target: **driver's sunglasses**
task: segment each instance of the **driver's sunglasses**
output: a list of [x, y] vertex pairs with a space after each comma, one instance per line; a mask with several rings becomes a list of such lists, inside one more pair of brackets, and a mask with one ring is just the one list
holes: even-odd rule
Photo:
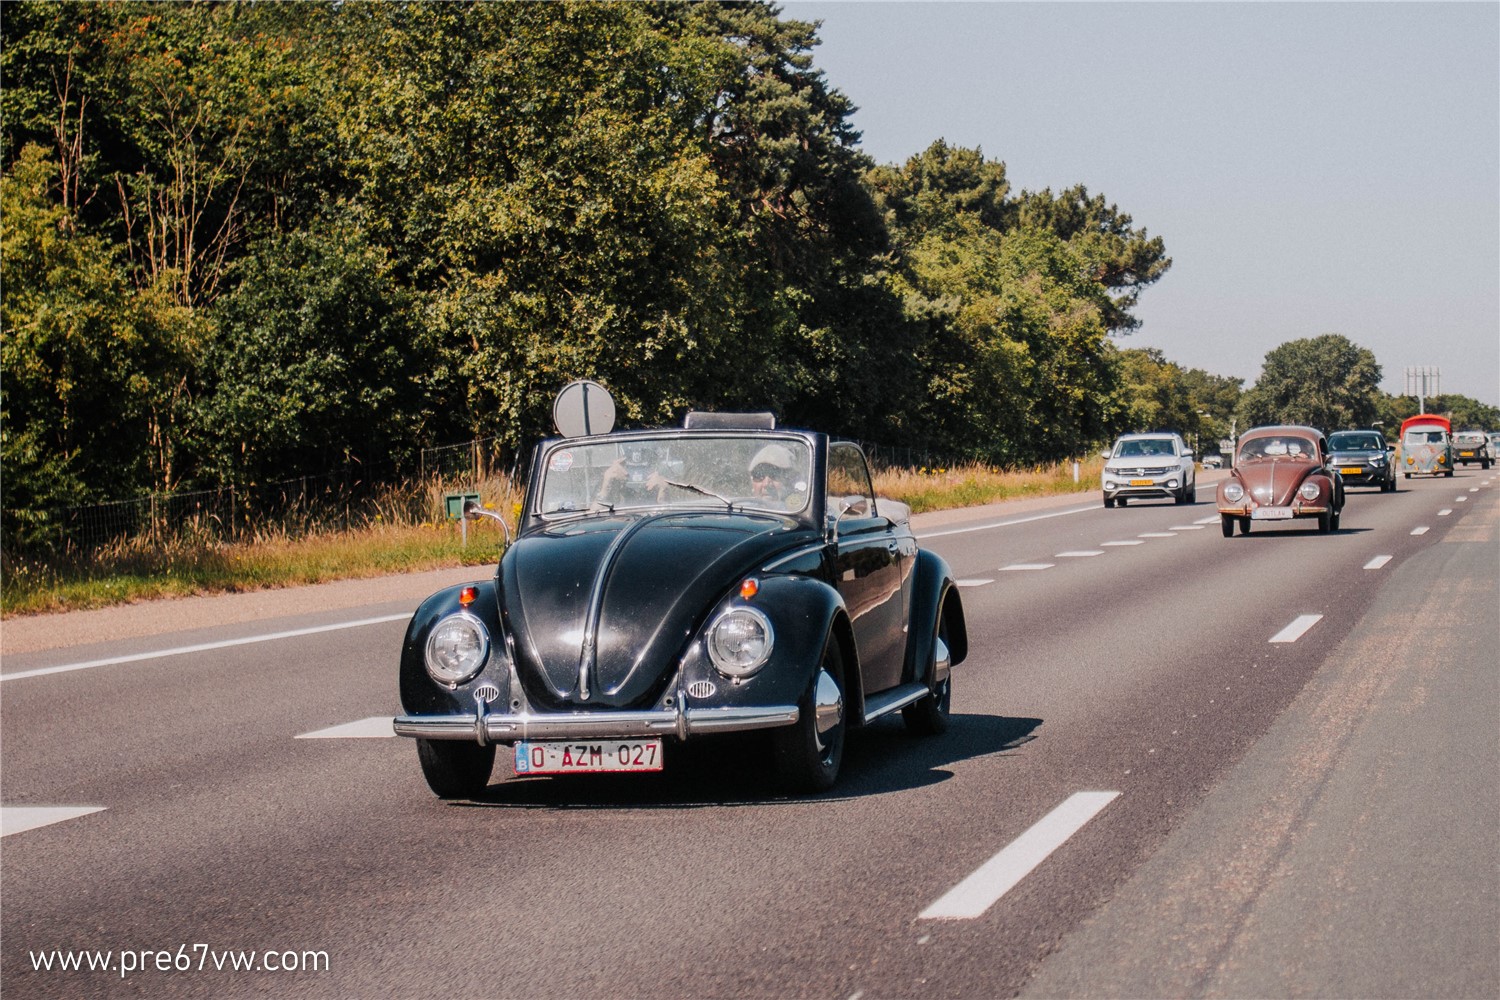
[[763, 464], [755, 466], [751, 471], [751, 477], [753, 481], [757, 481], [776, 478], [780, 477], [781, 471], [779, 467], [768, 464]]

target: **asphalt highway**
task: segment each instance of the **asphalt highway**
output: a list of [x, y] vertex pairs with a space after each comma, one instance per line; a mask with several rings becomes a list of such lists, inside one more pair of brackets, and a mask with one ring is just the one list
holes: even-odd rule
[[664, 775], [501, 781], [479, 802], [441, 803], [425, 789], [411, 742], [391, 736], [398, 646], [413, 599], [346, 607], [10, 654], [0, 668], [0, 990], [10, 997], [214, 996], [615, 998], [646, 997], [1361, 996], [1500, 996], [1500, 496], [1494, 472], [1467, 469], [1448, 479], [1404, 481], [1398, 494], [1353, 490], [1339, 531], [1325, 536], [1300, 521], [1222, 538], [1207, 474], [1195, 505], [1144, 502], [1106, 511], [1093, 494], [916, 518], [919, 537], [954, 567], [969, 622], [971, 658], [955, 669], [954, 720], [947, 735], [917, 740], [889, 719], [851, 737], [839, 786], [826, 796], [786, 797], [765, 782], [762, 748], [748, 739], [670, 758]]

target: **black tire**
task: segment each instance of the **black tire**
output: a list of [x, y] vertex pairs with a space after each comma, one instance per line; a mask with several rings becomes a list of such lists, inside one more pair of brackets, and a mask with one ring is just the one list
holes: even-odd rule
[[1122, 508], [1127, 506], [1127, 498], [1123, 497], [1119, 497], [1116, 501], [1117, 505]]
[[1239, 517], [1239, 523], [1240, 533], [1243, 535], [1248, 535], [1251, 530], [1251, 519], [1248, 517]]
[[1451, 477], [1454, 475], [1454, 471], [1452, 469], [1448, 469], [1443, 472], [1445, 477]]
[[1341, 508], [1334, 510], [1331, 515], [1330, 522], [1331, 531], [1339, 531], [1342, 510]]
[[472, 798], [483, 792], [488, 786], [495, 759], [495, 745], [491, 744], [481, 747], [476, 742], [417, 739], [418, 755], [423, 774], [430, 788], [439, 798], [448, 799]]
[[[931, 677], [935, 670], [935, 662], [929, 664], [928, 673], [929, 695], [902, 709], [903, 719], [908, 730], [917, 735], [926, 736], [941, 734], [948, 729], [951, 704], [952, 672], [935, 689], [931, 683]], [[939, 608], [935, 630], [935, 655], [937, 651], [936, 643], [941, 643], [946, 651], [952, 649], [948, 644], [948, 627], [944, 608]]]
[[1326, 534], [1331, 531], [1332, 523], [1332, 513], [1326, 511], [1317, 517], [1318, 531], [1321, 533]]
[[1187, 488], [1185, 485], [1173, 497], [1175, 504], [1182, 505], [1188, 503]]
[[1115, 500], [1108, 497], [1103, 497], [1103, 506], [1108, 509], [1111, 509], [1115, 507]]
[[1230, 538], [1234, 535], [1235, 522], [1236, 518], [1231, 515], [1221, 515], [1221, 528], [1223, 537]]
[[[784, 785], [793, 792], [823, 792], [834, 786], [841, 764], [847, 724], [843, 694], [845, 690], [842, 653], [835, 637], [831, 634], [827, 637], [820, 667], [799, 703], [799, 718], [796, 724], [772, 730], [772, 748], [775, 764]], [[837, 720], [828, 731], [819, 734], [817, 715], [818, 690], [825, 676], [836, 686], [838, 698]]]
[[1189, 490], [1187, 503], [1191, 504], [1195, 504], [1197, 500], [1196, 480], [1195, 479]]

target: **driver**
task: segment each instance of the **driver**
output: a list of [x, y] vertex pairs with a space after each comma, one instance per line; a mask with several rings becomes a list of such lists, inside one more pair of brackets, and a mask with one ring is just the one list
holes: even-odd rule
[[785, 504], [788, 496], [792, 492], [791, 483], [794, 473], [795, 463], [790, 450], [781, 444], [767, 444], [759, 450], [751, 460], [749, 468], [751, 487], [751, 495], [757, 499]]

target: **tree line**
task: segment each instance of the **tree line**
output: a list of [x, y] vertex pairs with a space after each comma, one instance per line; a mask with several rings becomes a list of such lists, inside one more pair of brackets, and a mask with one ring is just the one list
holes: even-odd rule
[[3, 167], [0, 432], [5, 538], [21, 541], [55, 509], [80, 502], [273, 479], [341, 466], [412, 472], [421, 447], [493, 435], [517, 450], [548, 429], [553, 392], [570, 378], [591, 377], [610, 386], [625, 424], [670, 423], [689, 407], [774, 410], [785, 423], [1006, 466], [1075, 454], [1120, 430], [1162, 425], [1192, 429], [1241, 405], [1241, 382], [1177, 368], [1155, 352], [1121, 350], [1111, 338], [1134, 329], [1137, 297], [1171, 267], [1163, 241], [1085, 187], [1013, 191], [1002, 162], [939, 141], [901, 165], [876, 165], [860, 148], [850, 103], [813, 64], [817, 26], [789, 19], [772, 3], [210, 3], [28, 2], [8, 3], [0, 29], [0, 163]]

